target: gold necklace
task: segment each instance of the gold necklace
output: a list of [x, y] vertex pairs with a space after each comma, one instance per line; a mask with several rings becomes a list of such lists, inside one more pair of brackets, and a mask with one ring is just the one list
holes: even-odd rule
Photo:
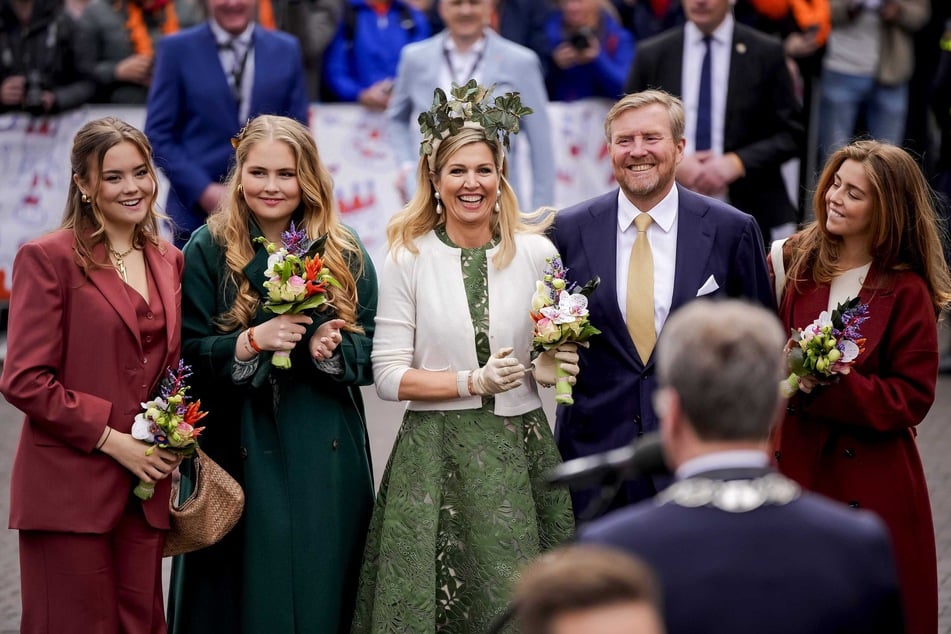
[[109, 250], [115, 259], [116, 263], [116, 268], [118, 273], [125, 283], [128, 283], [127, 270], [125, 266], [123, 258], [131, 253], [135, 247], [134, 243], [127, 250], [121, 253], [113, 248], [111, 244], [108, 244]]

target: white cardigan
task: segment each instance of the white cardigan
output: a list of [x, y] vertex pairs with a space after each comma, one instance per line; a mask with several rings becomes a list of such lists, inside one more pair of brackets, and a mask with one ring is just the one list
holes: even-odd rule
[[[461, 249], [447, 246], [432, 231], [416, 239], [417, 256], [404, 249], [387, 254], [379, 280], [380, 290], [373, 345], [372, 360], [376, 389], [381, 399], [396, 401], [403, 375], [410, 368], [433, 371], [457, 371], [478, 369], [473, 326], [462, 278]], [[546, 260], [558, 252], [545, 236], [533, 234], [516, 234], [516, 254], [506, 269], [498, 270], [491, 261], [498, 248], [488, 249], [489, 339], [492, 354], [504, 347], [514, 347], [513, 355], [527, 368], [531, 360], [532, 337], [531, 302], [536, 282], [543, 278]], [[529, 373], [518, 388], [496, 395], [494, 412], [501, 416], [520, 415], [542, 406], [535, 383]], [[480, 396], [437, 401], [409, 400], [407, 407], [413, 410], [447, 410], [478, 409], [482, 404]]]

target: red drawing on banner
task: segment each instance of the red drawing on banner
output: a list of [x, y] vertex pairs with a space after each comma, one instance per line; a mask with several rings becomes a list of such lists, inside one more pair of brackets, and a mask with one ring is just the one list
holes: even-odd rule
[[376, 197], [375, 193], [372, 189], [366, 196], [362, 196], [358, 193], [348, 198], [338, 197], [338, 203], [341, 214], [353, 213], [374, 207], [376, 204]]
[[9, 299], [10, 297], [10, 290], [6, 284], [6, 271], [0, 268], [0, 300]]

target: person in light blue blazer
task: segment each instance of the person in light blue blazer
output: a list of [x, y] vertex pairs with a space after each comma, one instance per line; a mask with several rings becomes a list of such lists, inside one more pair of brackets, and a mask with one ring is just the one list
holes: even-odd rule
[[[510, 179], [519, 195], [520, 206], [526, 211], [554, 203], [554, 165], [550, 126], [547, 110], [548, 102], [541, 63], [537, 55], [529, 49], [503, 38], [487, 26], [493, 4], [492, 0], [439, 0], [438, 11], [447, 28], [433, 37], [408, 45], [402, 50], [391, 98], [386, 111], [389, 142], [400, 163], [400, 186], [406, 199], [412, 195], [420, 140], [416, 124], [416, 115], [432, 107], [434, 88], [441, 88], [448, 93], [452, 84], [463, 85], [473, 78], [486, 87], [496, 84], [495, 95], [515, 91], [520, 93], [522, 103], [535, 111], [521, 120], [521, 137], [512, 144], [513, 156], [519, 153], [518, 145], [526, 136], [530, 146], [529, 163], [531, 171], [530, 179], [523, 179], [518, 159], [510, 162]], [[532, 187], [530, 196], [525, 194], [528, 181]]]
[[208, 214], [214, 211], [224, 191], [223, 181], [229, 170], [234, 152], [230, 141], [248, 120], [260, 114], [286, 115], [307, 124], [309, 107], [300, 46], [294, 37], [284, 33], [266, 30], [253, 22], [256, 4], [253, 0], [207, 0], [210, 18], [207, 22], [162, 39], [157, 47], [156, 64], [147, 103], [145, 132], [152, 144], [156, 163], [169, 179], [171, 186], [165, 211], [173, 222], [176, 246], [182, 247], [193, 230], [203, 224]]

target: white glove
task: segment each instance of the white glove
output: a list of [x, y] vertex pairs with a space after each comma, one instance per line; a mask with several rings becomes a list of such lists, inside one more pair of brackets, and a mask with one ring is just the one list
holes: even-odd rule
[[508, 347], [501, 349], [487, 361], [484, 366], [472, 372], [472, 386], [474, 394], [483, 396], [497, 394], [518, 387], [522, 384], [520, 380], [527, 370], [516, 358], [507, 358], [515, 349]]
[[569, 375], [567, 380], [569, 384], [575, 385], [577, 376], [580, 370], [578, 365], [579, 357], [577, 350], [578, 344], [573, 342], [568, 342], [544, 352], [536, 357], [532, 364], [532, 370], [534, 377], [539, 384], [545, 387], [552, 387], [556, 382], [556, 370], [558, 366]]

